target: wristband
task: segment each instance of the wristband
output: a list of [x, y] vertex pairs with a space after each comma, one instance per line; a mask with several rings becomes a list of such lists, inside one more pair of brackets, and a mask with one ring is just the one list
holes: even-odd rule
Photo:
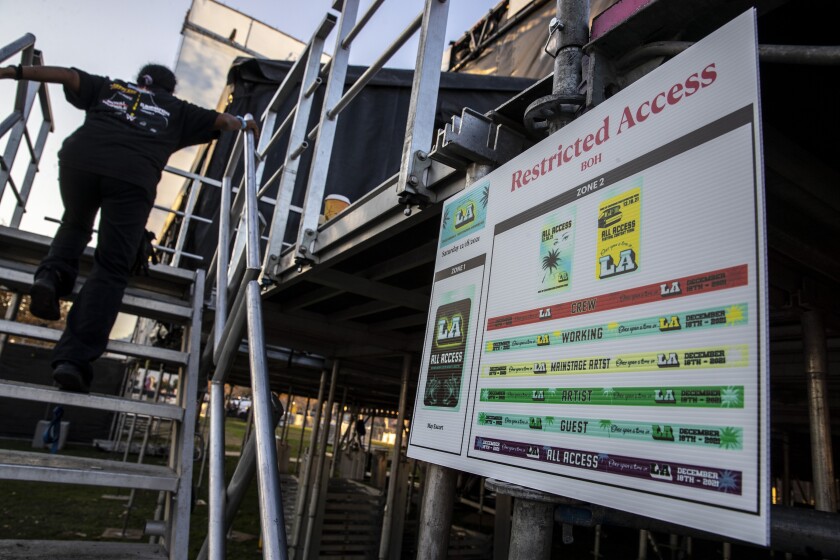
[[241, 116], [236, 116], [236, 118], [240, 121], [241, 125], [241, 130], [245, 130], [247, 128], [247, 124], [245, 118]]
[[15, 71], [15, 75], [14, 80], [18, 81], [22, 79], [22, 66], [23, 65], [19, 64], [13, 67]]

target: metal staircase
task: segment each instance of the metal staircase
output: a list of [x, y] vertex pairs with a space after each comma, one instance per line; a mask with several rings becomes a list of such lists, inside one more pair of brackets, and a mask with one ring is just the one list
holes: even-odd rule
[[[415, 210], [448, 197], [431, 189], [436, 176], [427, 152], [433, 144], [435, 110], [449, 3], [430, 0], [373, 64], [345, 91], [350, 45], [385, 0], [375, 0], [358, 19], [359, 0], [336, 0], [260, 119], [262, 133], [257, 146], [251, 133], [239, 135], [220, 185], [219, 247], [207, 275], [215, 291], [214, 324], [203, 353], [199, 349], [204, 276], [155, 266], [151, 279], [137, 278], [123, 299], [123, 311], [186, 325], [185, 345], [179, 352], [113, 340], [107, 351], [183, 367], [178, 408], [99, 395], [70, 395], [47, 388], [18, 383], [3, 384], [0, 396], [74, 404], [172, 420], [175, 432], [169, 466], [155, 469], [111, 461], [65, 460], [59, 457], [17, 452], [0, 454], [0, 477], [154, 489], [166, 492], [163, 545], [118, 554], [108, 547], [108, 556], [186, 558], [195, 403], [199, 371], [210, 374], [209, 524], [204, 554], [213, 560], [225, 557], [225, 536], [244, 489], [233, 482], [224, 487], [224, 385], [243, 339], [247, 335], [255, 427], [248, 463], [240, 462], [244, 476], [257, 472], [264, 558], [317, 558], [324, 512], [319, 506], [328, 494], [327, 437], [330, 419], [327, 415], [323, 437], [310, 449], [294, 508], [295, 520], [285, 519], [275, 448], [276, 409], [270, 390], [263, 330], [262, 298], [291, 271], [305, 272], [317, 268], [330, 241], [321, 234], [319, 222], [338, 120], [342, 112], [397, 51], [417, 33], [419, 44], [399, 173], [367, 196], [375, 212], [389, 212], [396, 206], [402, 221]], [[50, 240], [15, 230], [0, 230], [0, 284], [26, 294], [36, 265]], [[15, 335], [57, 341], [60, 332], [6, 320], [0, 326]], [[277, 152], [286, 139], [281, 168], [270, 177], [264, 177], [266, 158], [273, 147]], [[391, 535], [401, 525], [386, 511], [380, 556], [389, 554]], [[305, 200], [300, 208], [291, 203], [297, 172], [308, 172]], [[271, 215], [259, 216], [257, 204], [275, 182], [278, 188]], [[400, 410], [405, 411], [410, 358], [403, 357]], [[89, 545], [60, 543], [46, 557], [74, 558], [67, 547]], [[340, 361], [333, 355], [333, 370], [327, 409], [331, 411]], [[329, 63], [322, 64], [325, 42], [335, 27], [336, 41]], [[279, 106], [298, 89], [298, 100], [290, 113], [280, 113]], [[308, 170], [299, 169], [300, 155], [309, 148], [314, 153]], [[29, 546], [0, 543], [0, 558], [8, 550], [32, 550]], [[90, 547], [74, 554], [79, 558], [107, 554]], [[314, 105], [313, 92], [324, 86], [324, 102]], [[399, 467], [400, 439], [395, 447], [393, 480]], [[389, 504], [398, 490], [395, 482], [386, 490]], [[372, 557], [379, 539], [374, 539], [365, 550]], [[315, 111], [320, 113], [316, 127], [307, 130]], [[414, 305], [423, 309], [426, 299], [420, 295]], [[244, 166], [238, 190], [232, 184]], [[12, 46], [2, 52], [1, 61], [11, 56]], [[371, 219], [380, 228], [391, 222]], [[289, 214], [299, 214], [297, 228]], [[0, 138], [5, 132], [5, 122], [0, 123]], [[286, 525], [292, 527], [287, 544]]]
[[[134, 337], [132, 342], [111, 339], [105, 352], [124, 357], [127, 371], [137, 362], [154, 363], [178, 373], [178, 384], [175, 403], [159, 402], [157, 391], [153, 400], [132, 397], [132, 391], [125, 391], [126, 396], [68, 393], [46, 385], [0, 379], [0, 398], [21, 400], [58, 406], [80, 407], [114, 413], [120, 418], [116, 425], [146, 426], [137, 462], [127, 462], [133, 444], [129, 435], [122, 461], [109, 454], [106, 459], [0, 448], [0, 480], [110, 487], [131, 490], [130, 509], [136, 489], [159, 492], [154, 518], [146, 523], [145, 533], [150, 536], [149, 544], [114, 542], [0, 540], [0, 558], [159, 558], [180, 559], [187, 558], [193, 481], [194, 440], [197, 411], [202, 312], [205, 286], [203, 269], [195, 272], [166, 266], [151, 266], [148, 276], [131, 278], [122, 300], [121, 311], [145, 319], [183, 326], [180, 349], [152, 347], [149, 336]], [[0, 196], [11, 191], [16, 202], [9, 227], [0, 226], [0, 288], [12, 293], [5, 318], [0, 319], [0, 360], [4, 345], [15, 337], [55, 343], [62, 334], [57, 328], [15, 321], [21, 301], [30, 290], [35, 269], [48, 250], [51, 238], [18, 229], [52, 122], [47, 88], [41, 83], [20, 81], [12, 112], [0, 122], [0, 139], [7, 141], [0, 162]], [[150, 425], [169, 426], [167, 464], [143, 464]], [[28, 34], [0, 49], [0, 63], [19, 54], [22, 65], [43, 64], [42, 54], [35, 49], [35, 37]], [[92, 268], [93, 250], [88, 248], [81, 258], [79, 278], [69, 299], [73, 299]], [[23, 181], [16, 183], [11, 169], [21, 152], [29, 156]], [[37, 138], [30, 137], [30, 118], [39, 105], [42, 115]]]
[[[76, 541], [0, 541], [0, 558], [26, 558], [35, 553], [44, 558], [113, 558], [119, 556], [134, 558], [186, 558], [187, 552], [192, 485], [194, 432], [198, 383], [198, 364], [204, 275], [203, 271], [192, 272], [161, 266], [152, 266], [149, 277], [137, 278], [131, 282], [123, 301], [122, 311], [156, 319], [185, 325], [184, 347], [179, 351], [114, 340], [109, 342], [107, 352], [133, 358], [150, 359], [177, 367], [181, 373], [176, 405], [98, 394], [83, 394], [63, 392], [49, 386], [0, 380], [0, 397], [27, 400], [54, 405], [75, 406], [172, 421], [171, 447], [167, 466], [15, 450], [0, 450], [0, 479], [84, 485], [159, 491], [163, 493], [164, 505], [159, 521], [146, 526], [163, 540], [158, 544], [91, 543]], [[31, 286], [37, 261], [48, 249], [50, 238], [0, 226], [0, 285], [25, 295]], [[0, 332], [12, 336], [55, 342], [61, 334], [60, 330], [0, 319]], [[84, 277], [92, 259], [92, 251], [87, 250], [83, 258], [80, 277]]]

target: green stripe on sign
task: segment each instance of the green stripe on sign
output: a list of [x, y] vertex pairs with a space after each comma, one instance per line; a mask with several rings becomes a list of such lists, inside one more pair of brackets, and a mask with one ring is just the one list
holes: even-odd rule
[[531, 430], [553, 433], [652, 442], [657, 442], [735, 450], [742, 450], [743, 429], [736, 427], [726, 427], [652, 423], [633, 421], [510, 414], [503, 414], [487, 411], [477, 412], [476, 421], [478, 425], [497, 428]]
[[480, 393], [480, 402], [567, 404], [636, 406], [722, 408], [744, 408], [744, 386], [684, 386], [682, 387], [636, 387], [554, 388], [481, 388]]

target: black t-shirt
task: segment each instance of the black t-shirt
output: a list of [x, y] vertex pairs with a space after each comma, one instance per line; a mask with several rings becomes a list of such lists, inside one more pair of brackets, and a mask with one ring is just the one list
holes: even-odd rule
[[148, 187], [155, 187], [171, 154], [184, 147], [207, 142], [219, 135], [213, 128], [218, 113], [181, 100], [159, 88], [145, 88], [137, 85], [90, 74], [74, 68], [80, 76], [80, 88], [77, 95], [65, 88], [65, 97], [71, 104], [87, 113], [84, 123], [65, 140], [58, 155], [62, 164]]

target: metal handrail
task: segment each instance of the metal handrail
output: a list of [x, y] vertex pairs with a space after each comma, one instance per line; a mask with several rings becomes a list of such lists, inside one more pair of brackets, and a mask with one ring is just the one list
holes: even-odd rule
[[[46, 86], [39, 82], [20, 80], [17, 85], [17, 91], [12, 112], [0, 122], [0, 139], [8, 134], [8, 140], [4, 151], [0, 158], [0, 203], [8, 184], [15, 199], [16, 203], [9, 225], [16, 228], [20, 225], [49, 133], [53, 130], [52, 113]], [[28, 33], [20, 38], [0, 48], [0, 63], [20, 53], [20, 65], [43, 64], [42, 56], [35, 51], [35, 35]], [[29, 154], [29, 159], [22, 183], [18, 185], [12, 177], [12, 169], [21, 145], [24, 140]], [[27, 125], [35, 104], [35, 97], [39, 98], [42, 117], [38, 132], [34, 142]]]
[[[211, 433], [209, 458], [210, 472], [208, 554], [212, 560], [225, 558], [225, 526], [226, 492], [224, 486], [224, 382], [235, 352], [239, 349], [243, 328], [247, 322], [248, 346], [254, 407], [257, 464], [262, 465], [257, 472], [258, 478], [261, 527], [264, 541], [264, 558], [287, 558], [287, 546], [274, 439], [274, 425], [262, 323], [260, 287], [256, 279], [260, 269], [260, 228], [256, 174], [256, 151], [253, 131], [248, 130], [238, 136], [222, 180], [220, 226], [217, 251], [214, 260], [216, 264], [216, 311], [213, 342], [213, 353], [216, 370], [212, 380], [210, 395]], [[232, 176], [243, 158], [245, 170], [244, 183], [237, 197], [242, 203], [232, 201]], [[244, 236], [243, 256], [235, 251], [230, 258], [231, 223], [241, 222], [237, 236]], [[228, 306], [231, 282], [239, 286], [232, 305]], [[246, 120], [253, 120], [252, 115], [246, 115]]]
[[[335, 46], [329, 62], [316, 75], [311, 69], [320, 57], [325, 33], [336, 22], [327, 18], [313, 36], [306, 49], [276, 92], [263, 116], [266, 130], [273, 130], [278, 118], [284, 119], [279, 129], [261, 139], [258, 154], [262, 160], [256, 177], [262, 192], [277, 182], [277, 196], [266, 247], [263, 257], [262, 277], [274, 279], [279, 258], [287, 244], [285, 240], [290, 213], [300, 213], [300, 218], [293, 244], [296, 261], [301, 265], [317, 262], [317, 231], [338, 119], [343, 111], [404, 44], [419, 31], [418, 61], [408, 118], [405, 147], [401, 163], [400, 184], [397, 191], [403, 201], [411, 202], [422, 195], [424, 182], [414, 157], [415, 151], [429, 149], [434, 131], [434, 115], [440, 71], [439, 60], [442, 56], [449, 3], [426, 0], [424, 11], [415, 18], [345, 92], [344, 84], [349, 62], [349, 51], [355, 39], [385, 0], [373, 0], [357, 22], [358, 0], [337, 3], [341, 12]], [[304, 203], [299, 211], [290, 207], [301, 154], [308, 150], [314, 151], [309, 167]], [[280, 136], [289, 137], [283, 165], [262, 184], [262, 173], [267, 151], [278, 143]], [[311, 89], [326, 85], [318, 123], [307, 133], [299, 128], [306, 125], [311, 107]], [[278, 115], [279, 108], [292, 92], [291, 84], [301, 82], [298, 104], [286, 114]]]

